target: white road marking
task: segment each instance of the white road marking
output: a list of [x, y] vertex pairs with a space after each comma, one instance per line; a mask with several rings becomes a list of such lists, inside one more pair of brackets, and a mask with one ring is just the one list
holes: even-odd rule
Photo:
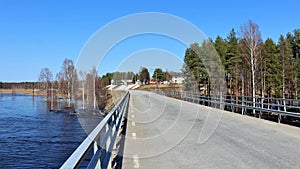
[[134, 115], [131, 115], [132, 118], [134, 118]]
[[131, 122], [132, 126], [135, 126], [135, 122], [133, 121]]
[[131, 110], [132, 114], [134, 111], [135, 110]]
[[132, 133], [133, 140], [134, 139], [136, 139], [136, 133]]
[[134, 155], [133, 158], [134, 168], [139, 168], [140, 167], [139, 164], [139, 160], [138, 155]]

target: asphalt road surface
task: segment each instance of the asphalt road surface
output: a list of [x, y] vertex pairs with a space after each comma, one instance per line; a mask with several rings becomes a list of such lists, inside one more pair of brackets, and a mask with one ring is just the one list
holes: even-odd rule
[[180, 168], [184, 169], [199, 168], [220, 168], [224, 169], [241, 168], [266, 168], [275, 169], [300, 168], [300, 128], [277, 123], [229, 112], [219, 110], [183, 101], [170, 98], [144, 91], [131, 91], [131, 96], [128, 117], [126, 138], [124, 148], [123, 168], [131, 169], [134, 168], [157, 169], [173, 169]]

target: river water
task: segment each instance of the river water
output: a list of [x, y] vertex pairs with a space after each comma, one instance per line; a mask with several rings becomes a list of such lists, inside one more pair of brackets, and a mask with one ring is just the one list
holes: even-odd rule
[[64, 112], [50, 112], [46, 103], [43, 97], [39, 96], [34, 97], [27, 95], [18, 94], [13, 96], [9, 94], [2, 94], [0, 97], [0, 168], [59, 168], [63, 163], [72, 153], [82, 141], [86, 138], [87, 134], [82, 128], [77, 115]]

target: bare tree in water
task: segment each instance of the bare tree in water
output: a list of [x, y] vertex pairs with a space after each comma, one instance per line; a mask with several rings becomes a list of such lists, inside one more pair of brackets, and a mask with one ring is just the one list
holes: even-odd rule
[[53, 79], [53, 75], [51, 71], [50, 72], [49, 68], [42, 68], [40, 73], [39, 76], [38, 81], [42, 82], [44, 84], [43, 87], [45, 90], [47, 98], [48, 96], [48, 88], [50, 87], [51, 83], [51, 82]]

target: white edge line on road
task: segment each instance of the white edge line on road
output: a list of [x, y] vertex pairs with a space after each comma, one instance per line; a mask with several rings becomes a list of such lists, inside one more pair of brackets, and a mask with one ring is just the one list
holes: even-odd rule
[[139, 168], [140, 167], [139, 164], [139, 160], [138, 155], [134, 155], [133, 158], [134, 168]]
[[133, 140], [134, 139], [136, 139], [136, 133], [132, 133]]

